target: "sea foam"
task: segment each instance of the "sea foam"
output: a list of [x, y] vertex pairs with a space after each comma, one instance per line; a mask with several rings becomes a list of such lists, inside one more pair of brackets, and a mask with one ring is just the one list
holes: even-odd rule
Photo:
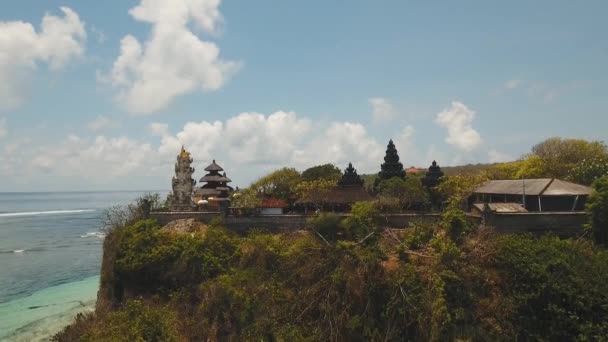
[[9, 217], [30, 216], [46, 215], [69, 214], [73, 214], [90, 212], [94, 212], [96, 209], [76, 209], [74, 210], [58, 210], [40, 211], [22, 212], [18, 212], [0, 213], [0, 217]]

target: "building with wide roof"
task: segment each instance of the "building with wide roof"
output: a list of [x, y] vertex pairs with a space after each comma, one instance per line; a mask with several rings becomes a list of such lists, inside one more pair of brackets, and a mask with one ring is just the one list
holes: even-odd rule
[[474, 190], [472, 197], [474, 203], [520, 203], [528, 211], [580, 211], [584, 210], [585, 203], [592, 190], [590, 187], [585, 186], [553, 178], [542, 178], [538, 179], [502, 180], [494, 180], [486, 182]]

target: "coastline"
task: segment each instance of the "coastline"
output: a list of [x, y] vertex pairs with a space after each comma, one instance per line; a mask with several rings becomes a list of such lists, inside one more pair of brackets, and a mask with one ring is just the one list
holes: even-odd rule
[[72, 321], [77, 314], [83, 312], [92, 312], [95, 306], [100, 277], [96, 275], [80, 280], [46, 288], [36, 292], [31, 295], [0, 304], [0, 341], [45, 341], [61, 330]]

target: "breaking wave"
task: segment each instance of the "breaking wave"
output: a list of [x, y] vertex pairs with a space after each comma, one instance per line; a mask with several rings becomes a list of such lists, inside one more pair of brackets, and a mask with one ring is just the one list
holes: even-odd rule
[[96, 209], [76, 209], [74, 210], [56, 210], [42, 211], [22, 212], [18, 212], [0, 213], [0, 217], [10, 217], [31, 216], [46, 215], [69, 214], [73, 214], [90, 212], [94, 212]]
[[79, 236], [82, 238], [91, 238], [89, 237], [103, 238], [101, 239], [105, 238], [105, 234], [101, 232], [87, 232], [86, 234], [82, 235]]

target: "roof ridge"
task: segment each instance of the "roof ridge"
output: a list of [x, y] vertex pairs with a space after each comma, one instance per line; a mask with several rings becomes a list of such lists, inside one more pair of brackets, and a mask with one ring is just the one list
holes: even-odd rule
[[555, 180], [555, 178], [551, 178], [547, 185], [540, 191], [538, 196], [542, 196], [545, 192], [551, 185]]

